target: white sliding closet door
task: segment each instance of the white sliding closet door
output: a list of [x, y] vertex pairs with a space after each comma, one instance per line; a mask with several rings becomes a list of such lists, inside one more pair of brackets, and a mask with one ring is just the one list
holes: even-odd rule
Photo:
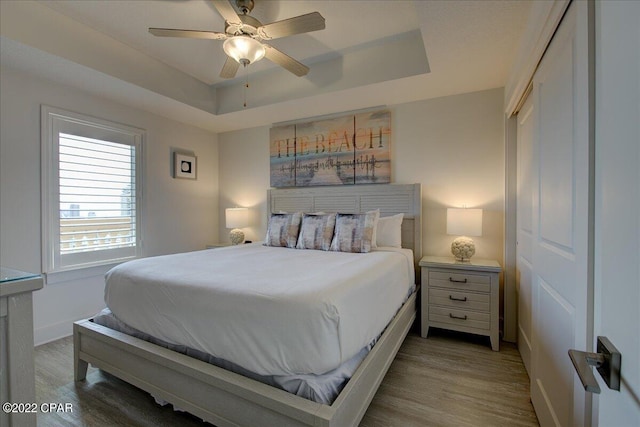
[[517, 232], [516, 261], [516, 285], [518, 304], [518, 348], [527, 371], [531, 376], [532, 309], [532, 276], [533, 272], [532, 263], [533, 237], [533, 184], [532, 177], [533, 155], [533, 128], [535, 120], [532, 95], [530, 95], [521, 108], [517, 118], [517, 199], [516, 228]]
[[572, 2], [540, 64], [533, 81], [533, 134], [531, 176], [532, 189], [531, 250], [532, 321], [531, 328], [531, 395], [541, 426], [590, 426], [590, 399], [585, 393], [567, 354], [569, 349], [592, 349], [592, 308], [588, 299], [592, 292], [592, 206], [590, 201], [592, 186], [590, 175], [591, 164], [592, 134], [590, 127], [590, 91], [588, 29], [588, 2]]

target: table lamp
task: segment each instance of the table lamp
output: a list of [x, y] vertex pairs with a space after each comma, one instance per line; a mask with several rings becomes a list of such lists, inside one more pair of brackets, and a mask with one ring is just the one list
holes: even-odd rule
[[447, 208], [447, 234], [461, 236], [454, 240], [451, 246], [451, 252], [458, 261], [468, 261], [475, 253], [475, 245], [470, 236], [482, 236], [482, 209], [452, 208]]
[[244, 242], [245, 237], [243, 231], [239, 229], [246, 227], [248, 224], [248, 209], [240, 207], [238, 208], [225, 208], [225, 214], [226, 228], [231, 229], [230, 234], [230, 240], [233, 245], [236, 245]]

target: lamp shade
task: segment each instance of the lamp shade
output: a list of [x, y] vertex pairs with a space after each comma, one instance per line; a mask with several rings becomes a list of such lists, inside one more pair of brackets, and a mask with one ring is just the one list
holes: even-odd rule
[[234, 229], [246, 227], [248, 224], [248, 208], [225, 208], [225, 214], [226, 228]]
[[266, 52], [264, 46], [258, 41], [246, 35], [239, 35], [241, 36], [236, 36], [226, 39], [223, 45], [223, 49], [226, 54], [241, 64], [246, 65], [258, 61], [264, 57]]
[[447, 208], [447, 234], [451, 235], [468, 236], [482, 236], [482, 209], [452, 208]]

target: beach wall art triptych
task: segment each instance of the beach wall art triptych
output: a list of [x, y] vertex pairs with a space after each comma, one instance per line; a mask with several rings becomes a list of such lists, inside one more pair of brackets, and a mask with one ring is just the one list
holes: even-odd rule
[[288, 187], [389, 183], [391, 174], [390, 159], [391, 121], [390, 111], [384, 110], [346, 115], [339, 117], [273, 127], [270, 130], [270, 171], [271, 187], [279, 188]]

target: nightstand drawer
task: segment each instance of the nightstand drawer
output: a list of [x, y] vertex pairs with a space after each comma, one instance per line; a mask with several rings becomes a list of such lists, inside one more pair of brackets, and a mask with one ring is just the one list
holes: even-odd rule
[[467, 327], [475, 328], [488, 331], [490, 328], [490, 314], [443, 307], [429, 305], [429, 321], [455, 325], [463, 325]]
[[491, 289], [491, 279], [488, 275], [484, 275], [445, 271], [429, 271], [429, 286], [433, 287], [450, 288], [458, 290], [468, 290], [488, 293]]
[[429, 303], [431, 304], [452, 307], [456, 307], [462, 309], [470, 309], [479, 311], [490, 312], [490, 295], [483, 293], [484, 294], [435, 288], [429, 288]]

